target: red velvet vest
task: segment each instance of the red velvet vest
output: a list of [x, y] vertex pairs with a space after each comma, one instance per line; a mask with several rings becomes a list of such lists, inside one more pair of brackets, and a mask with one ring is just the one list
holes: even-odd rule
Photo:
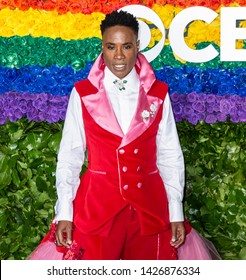
[[[157, 157], [156, 144], [156, 138], [159, 124], [162, 118], [163, 104], [159, 107], [154, 120], [150, 126], [139, 136], [131, 142], [122, 146], [122, 137], [106, 130], [95, 121], [88, 111], [83, 101], [83, 96], [91, 94], [96, 94], [97, 89], [87, 80], [78, 82], [75, 86], [81, 98], [84, 124], [88, 154], [88, 168], [81, 178], [81, 182], [74, 203], [74, 224], [83, 233], [95, 235], [103, 235], [107, 234], [115, 216], [119, 212], [128, 205], [132, 205], [136, 210], [138, 214], [140, 222], [142, 234], [155, 234], [165, 230], [169, 225], [168, 201], [164, 185], [156, 164]], [[148, 95], [158, 95], [157, 97], [164, 100], [167, 92], [167, 85], [156, 80], [153, 85], [149, 90]]]

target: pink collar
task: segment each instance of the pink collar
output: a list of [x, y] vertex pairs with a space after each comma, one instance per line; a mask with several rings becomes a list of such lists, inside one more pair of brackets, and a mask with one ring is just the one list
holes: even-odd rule
[[[135, 67], [140, 79], [140, 84], [143, 88], [145, 92], [146, 94], [156, 79], [154, 72], [151, 66], [143, 54], [139, 53], [138, 54], [138, 55]], [[104, 76], [104, 72], [105, 64], [103, 58], [103, 54], [101, 53], [96, 60], [93, 65], [89, 73], [88, 78], [91, 83], [97, 88], [100, 89], [103, 85], [102, 81]]]

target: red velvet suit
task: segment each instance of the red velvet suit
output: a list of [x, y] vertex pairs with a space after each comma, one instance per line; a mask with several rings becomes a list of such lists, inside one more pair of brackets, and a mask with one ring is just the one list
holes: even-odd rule
[[[136, 67], [140, 80], [140, 91], [136, 111], [126, 134], [123, 133], [107, 97], [102, 81], [104, 74], [104, 65], [101, 55], [95, 62], [87, 79], [75, 84], [76, 88], [81, 100], [83, 119], [89, 163], [88, 169], [82, 177], [74, 201], [74, 221], [73, 241], [69, 249], [57, 246], [57, 250], [62, 252], [61, 256], [57, 256], [57, 252], [53, 253], [49, 243], [55, 241], [55, 228], [53, 223], [51, 230], [30, 259], [46, 259], [48, 253], [52, 258], [75, 259], [112, 259], [138, 259], [154, 260], [159, 259], [178, 259], [177, 250], [170, 245], [172, 234], [169, 218], [167, 197], [164, 185], [156, 164], [157, 156], [156, 140], [159, 124], [162, 118], [163, 105], [167, 92], [167, 85], [155, 79], [153, 71], [143, 56], [139, 54]], [[192, 233], [188, 244], [181, 247], [181, 259], [189, 259], [189, 253], [194, 252], [192, 259], [209, 259], [203, 240]], [[145, 110], [154, 114], [144, 119], [142, 114]], [[190, 225], [185, 221], [186, 233], [192, 232]]]
[[[93, 85], [89, 79], [76, 83], [75, 86], [81, 98], [83, 117], [85, 129], [89, 164], [88, 169], [83, 176], [74, 203], [74, 224], [82, 233], [94, 235], [107, 235], [116, 214], [128, 205], [132, 205], [136, 210], [140, 220], [142, 234], [149, 235], [164, 231], [169, 225], [168, 205], [166, 191], [156, 165], [156, 137], [158, 130], [158, 126], [162, 118], [163, 102], [167, 93], [167, 85], [155, 79], [144, 67], [149, 67], [140, 55], [141, 70], [136, 66], [142, 83], [145, 75], [149, 75], [145, 80], [149, 87], [146, 93], [146, 87], [141, 86], [136, 113], [125, 136], [119, 126], [102, 86]], [[149, 109], [153, 103], [156, 107], [156, 113], [144, 122], [142, 116], [142, 112]], [[95, 71], [99, 80], [103, 72], [103, 66], [99, 63]]]

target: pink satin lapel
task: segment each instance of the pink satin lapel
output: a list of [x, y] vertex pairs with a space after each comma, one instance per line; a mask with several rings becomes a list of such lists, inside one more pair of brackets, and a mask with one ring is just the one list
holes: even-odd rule
[[[163, 101], [157, 97], [151, 96], [146, 94], [142, 88], [141, 87], [137, 108], [135, 114], [132, 120], [129, 128], [127, 134], [123, 137], [121, 145], [121, 147], [126, 145], [134, 140], [138, 137], [152, 124], [155, 119], [157, 113]], [[143, 120], [142, 113], [145, 110], [150, 111], [150, 107], [153, 103], [156, 107], [156, 110], [153, 116], [151, 116], [145, 121]]]
[[[134, 116], [127, 133], [123, 138], [121, 145], [121, 147], [131, 142], [141, 135], [153, 122], [158, 111], [163, 101], [157, 97], [153, 96], [147, 94], [156, 79], [155, 75], [151, 67], [144, 56], [139, 52], [138, 59], [136, 65], [136, 69], [139, 75], [140, 81], [141, 81], [140, 90], [137, 108]], [[150, 111], [150, 107], [153, 103], [156, 107], [156, 111], [153, 117], [149, 117], [145, 123], [142, 117], [142, 112], [145, 110]]]
[[143, 54], [139, 53], [138, 56], [138, 58], [136, 64], [136, 69], [139, 75], [139, 78], [141, 82], [141, 85], [144, 89], [145, 93], [147, 93], [156, 79], [155, 74], [152, 68], [148, 62]]
[[92, 117], [96, 122], [99, 125], [108, 131], [112, 133], [120, 136], [123, 137], [123, 133], [117, 120], [111, 105], [106, 95], [104, 88], [102, 88], [95, 94], [88, 95], [84, 97], [82, 97], [82, 99], [88, 111]]
[[102, 81], [103, 81], [104, 71], [103, 71], [105, 67], [102, 55], [101, 53], [94, 63], [92, 68], [88, 76], [88, 78], [93, 85], [98, 88], [98, 92], [95, 94], [88, 95], [82, 98], [83, 101], [88, 111], [92, 117], [96, 122], [98, 124], [105, 129], [113, 133], [122, 137], [123, 133], [119, 125], [115, 115], [106, 94]]
[[102, 80], [103, 80], [104, 72], [105, 65], [103, 59], [102, 54], [100, 54], [94, 63], [89, 73], [88, 78], [93, 85], [97, 88], [101, 88]]
[[[88, 78], [93, 85], [99, 89], [98, 93], [89, 95], [82, 97], [84, 103], [88, 111], [95, 121], [102, 127], [110, 132], [123, 137], [121, 146], [128, 144], [142, 134], [152, 123], [159, 108], [163, 101], [157, 97], [151, 96], [147, 94], [155, 80], [155, 75], [151, 67], [143, 55], [139, 52], [136, 67], [138, 72], [141, 83], [138, 103], [136, 111], [126, 135], [122, 131], [108, 99], [106, 93], [102, 84], [104, 73], [103, 69], [105, 67], [102, 55], [101, 53], [93, 65], [93, 66], [89, 74]], [[156, 105], [156, 112], [153, 117], [149, 117], [145, 123], [143, 120], [142, 113], [145, 109], [149, 111], [152, 104]]]

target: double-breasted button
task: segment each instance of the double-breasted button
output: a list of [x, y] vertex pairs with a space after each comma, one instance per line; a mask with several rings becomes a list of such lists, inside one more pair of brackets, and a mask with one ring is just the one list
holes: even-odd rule
[[123, 188], [125, 190], [129, 189], [128, 188], [128, 185], [124, 185]]
[[138, 149], [134, 149], [134, 154], [136, 154], [140, 151]]
[[140, 181], [137, 185], [138, 188], [141, 188], [142, 187], [142, 183]]
[[137, 172], [139, 172], [141, 170], [141, 166], [138, 166], [137, 168]]
[[119, 152], [120, 154], [124, 154], [125, 152], [125, 150], [124, 149], [120, 149]]
[[124, 172], [125, 172], [129, 169], [125, 166], [124, 165], [122, 169], [123, 171]]

